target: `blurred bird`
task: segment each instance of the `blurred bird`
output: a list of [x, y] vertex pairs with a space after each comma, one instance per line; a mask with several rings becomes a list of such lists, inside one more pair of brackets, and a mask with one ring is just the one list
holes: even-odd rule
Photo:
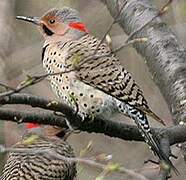
[[76, 176], [76, 166], [75, 162], [69, 161], [64, 161], [63, 157], [70, 158], [74, 157], [73, 149], [71, 147], [67, 142], [54, 136], [50, 136], [42, 135], [41, 132], [43, 132], [39, 126], [34, 124], [28, 124], [27, 129], [28, 127], [28, 132], [24, 136], [22, 140], [14, 145], [12, 148], [16, 150], [15, 152], [10, 152], [7, 159], [6, 163], [4, 167], [2, 175], [0, 179], [3, 180], [37, 180], [74, 180]]
[[[45, 40], [42, 53], [42, 58], [43, 66], [48, 74], [57, 73], [60, 74], [48, 76], [50, 83], [54, 92], [60, 99], [68, 104], [75, 109], [78, 109], [78, 113], [84, 120], [87, 116], [93, 118], [96, 116], [109, 117], [117, 112], [119, 112], [129, 117], [134, 120], [146, 142], [160, 159], [165, 161], [170, 166], [175, 169], [173, 165], [169, 159], [161, 149], [158, 142], [151, 132], [147, 118], [147, 115], [152, 117], [159, 122], [164, 123], [149, 107], [139, 87], [133, 79], [130, 73], [123, 67], [121, 65], [118, 58], [112, 52], [108, 45], [89, 33], [89, 31], [81, 19], [77, 11], [67, 7], [65, 7], [61, 10], [55, 9], [51, 9], [41, 17], [33, 17], [17, 16], [17, 19], [33, 23], [33, 24], [37, 25]], [[59, 72], [70, 71], [67, 73], [61, 73]]]

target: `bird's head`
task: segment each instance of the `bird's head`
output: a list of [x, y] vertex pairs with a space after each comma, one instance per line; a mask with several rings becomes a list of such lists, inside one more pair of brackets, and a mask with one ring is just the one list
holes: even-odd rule
[[17, 16], [16, 19], [25, 21], [30, 22], [38, 26], [41, 32], [45, 39], [46, 39], [50, 37], [56, 37], [65, 36], [66, 34], [74, 32], [78, 33], [88, 33], [88, 31], [85, 25], [86, 24], [83, 24], [78, 12], [74, 9], [72, 9], [68, 7], [64, 7], [62, 10], [54, 9], [49, 10], [49, 11], [42, 16], [41, 17], [23, 16]]

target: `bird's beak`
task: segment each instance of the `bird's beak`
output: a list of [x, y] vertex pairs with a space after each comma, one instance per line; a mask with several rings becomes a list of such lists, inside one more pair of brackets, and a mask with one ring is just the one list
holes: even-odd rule
[[34, 24], [39, 26], [41, 22], [40, 18], [39, 17], [25, 16], [16, 16], [16, 19], [25, 21], [30, 22]]

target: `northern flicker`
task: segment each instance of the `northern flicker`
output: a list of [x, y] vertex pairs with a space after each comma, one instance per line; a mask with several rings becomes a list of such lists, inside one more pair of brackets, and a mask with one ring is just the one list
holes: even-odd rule
[[40, 131], [37, 126], [29, 124], [28, 128], [31, 128], [35, 130], [30, 131], [24, 135], [23, 139], [14, 145], [13, 148], [17, 150], [17, 151], [9, 153], [6, 164], [5, 164], [2, 175], [0, 178], [2, 180], [61, 180], [74, 180], [76, 176], [76, 163], [71, 161], [64, 161], [62, 157], [72, 158], [74, 155], [73, 150], [69, 144], [65, 141], [54, 136], [53, 137], [49, 136], [44, 136], [36, 131]]
[[55, 73], [67, 71], [69, 73], [64, 73], [49, 76], [50, 83], [55, 94], [62, 100], [71, 106], [76, 110], [78, 105], [78, 113], [83, 119], [86, 117], [104, 116], [108, 118], [116, 112], [119, 112], [129, 117], [134, 120], [146, 142], [158, 157], [175, 169], [173, 165], [169, 159], [161, 149], [159, 144], [156, 139], [152, 134], [148, 123], [147, 114], [163, 124], [163, 121], [154, 113], [150, 109], [139, 87], [133, 79], [131, 75], [120, 63], [118, 59], [106, 43], [100, 43], [101, 41], [90, 33], [81, 19], [77, 11], [67, 7], [65, 7], [61, 10], [55, 9], [51, 9], [41, 17], [33, 17], [17, 16], [17, 19], [33, 23], [37, 25], [45, 40], [42, 53], [42, 59], [43, 65], [47, 73]]

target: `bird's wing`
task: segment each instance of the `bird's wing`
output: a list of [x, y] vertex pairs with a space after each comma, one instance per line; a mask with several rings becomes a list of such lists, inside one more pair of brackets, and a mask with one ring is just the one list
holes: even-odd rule
[[[130, 73], [123, 67], [121, 65], [119, 61], [111, 51], [107, 44], [103, 43], [101, 44], [95, 54], [95, 50], [100, 42], [101, 41], [93, 36], [87, 35], [80, 39], [75, 43], [71, 43], [70, 50], [69, 57], [77, 57], [81, 56], [80, 61], [78, 57], [74, 59], [78, 59], [78, 63], [80, 64], [80, 68], [77, 72], [77, 78], [85, 83], [98, 89], [114, 97], [119, 100], [129, 104], [139, 109], [147, 114], [151, 116], [156, 120], [164, 124], [162, 120], [150, 110], [144, 97], [142, 92], [139, 87], [133, 79]], [[92, 58], [86, 58], [92, 56]]]

